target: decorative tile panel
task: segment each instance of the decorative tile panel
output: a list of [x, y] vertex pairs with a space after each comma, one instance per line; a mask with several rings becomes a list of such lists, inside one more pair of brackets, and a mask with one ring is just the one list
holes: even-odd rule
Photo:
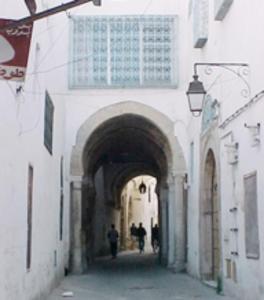
[[140, 44], [139, 23], [132, 17], [124, 18], [110, 18], [110, 62], [111, 68], [110, 72], [111, 76], [111, 82], [112, 86], [138, 86], [140, 83]]
[[170, 85], [174, 81], [173, 74], [173, 37], [171, 31], [173, 24], [170, 18], [165, 19], [161, 17], [152, 17], [145, 21], [143, 25], [143, 84], [152, 86], [157, 85]]
[[208, 0], [194, 0], [193, 13], [193, 33], [194, 47], [197, 48], [202, 48], [205, 44], [207, 42], [208, 36], [208, 32], [209, 12], [209, 5]]
[[80, 88], [101, 87], [105, 88], [126, 87], [177, 87], [177, 59], [176, 61], [177, 41], [176, 37], [177, 27], [177, 18], [174, 16], [137, 16], [83, 17], [72, 17], [71, 24], [70, 51], [69, 78], [69, 88]]
[[208, 94], [205, 99], [203, 111], [202, 122], [202, 132], [203, 132], [208, 129], [211, 125], [213, 121], [216, 117], [217, 116], [216, 112], [216, 108], [213, 102], [213, 101], [212, 97]]

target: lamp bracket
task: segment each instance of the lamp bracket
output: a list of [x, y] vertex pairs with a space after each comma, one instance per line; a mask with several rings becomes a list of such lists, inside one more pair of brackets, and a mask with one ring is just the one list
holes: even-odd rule
[[244, 84], [245, 84], [246, 88], [241, 91], [242, 96], [246, 98], [250, 97], [250, 86], [248, 82], [245, 78], [245, 76], [249, 74], [249, 64], [245, 63], [210, 63], [205, 62], [207, 63], [195, 63], [194, 66], [194, 76], [198, 76], [198, 67], [202, 66], [206, 66], [205, 72], [207, 75], [211, 75], [213, 71], [212, 68], [216, 67], [217, 68], [222, 68], [234, 74], [239, 78], [241, 79]]
[[258, 123], [255, 125], [249, 125], [246, 123], [244, 123], [244, 127], [250, 129], [259, 129], [260, 127], [260, 123]]
[[227, 144], [223, 145], [228, 148], [238, 149], [239, 147], [239, 143], [237, 142], [233, 142], [235, 143]]
[[260, 125], [261, 127], [260, 123], [258, 123], [255, 125], [248, 125], [246, 122], [243, 126], [249, 130], [251, 138], [251, 146], [254, 147], [259, 145], [261, 141], [260, 132]]

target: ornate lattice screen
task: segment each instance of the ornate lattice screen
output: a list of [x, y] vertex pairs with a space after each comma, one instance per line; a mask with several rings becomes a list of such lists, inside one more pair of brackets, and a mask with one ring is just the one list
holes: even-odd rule
[[177, 52], [178, 48], [177, 41], [177, 17], [173, 16], [131, 16], [87, 17], [80, 16], [71, 18], [70, 41], [69, 88], [88, 88], [93, 87], [97, 88], [134, 87], [177, 87]]

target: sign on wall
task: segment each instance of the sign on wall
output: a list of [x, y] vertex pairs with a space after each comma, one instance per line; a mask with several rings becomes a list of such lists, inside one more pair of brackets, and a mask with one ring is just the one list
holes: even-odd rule
[[[26, 70], [28, 59], [31, 39], [32, 33], [33, 23], [28, 23], [30, 24], [25, 24], [12, 29], [8, 29], [4, 32], [0, 32], [0, 79], [5, 80], [23, 81], [25, 77]], [[12, 20], [0, 19], [0, 28], [8, 23], [12, 22]]]
[[257, 173], [255, 172], [248, 175], [244, 176], [244, 194], [245, 200], [244, 198], [245, 204], [245, 234], [246, 254], [247, 258], [259, 259], [259, 253], [260, 249], [259, 248], [259, 239], [258, 216], [257, 193]]

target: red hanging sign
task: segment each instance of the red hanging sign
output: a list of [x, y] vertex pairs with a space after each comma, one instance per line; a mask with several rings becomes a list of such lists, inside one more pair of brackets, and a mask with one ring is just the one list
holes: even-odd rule
[[[27, 24], [21, 25], [15, 28], [9, 29], [3, 32], [0, 32], [0, 79], [5, 80], [23, 81], [25, 77], [26, 70], [28, 59], [33, 26], [33, 23], [29, 23]], [[6, 25], [14, 20], [0, 19], [0, 27]]]

